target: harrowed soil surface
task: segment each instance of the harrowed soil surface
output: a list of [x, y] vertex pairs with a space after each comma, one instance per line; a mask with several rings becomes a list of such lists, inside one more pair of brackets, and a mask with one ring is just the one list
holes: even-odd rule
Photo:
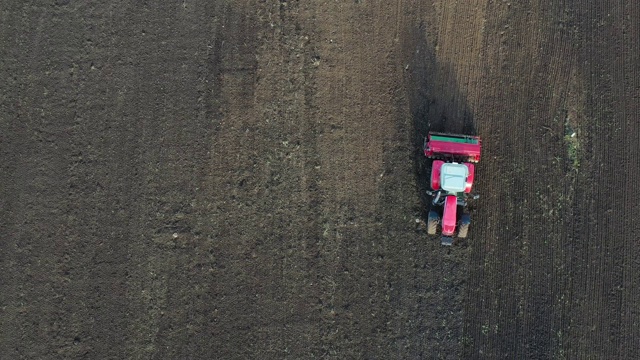
[[[518, 359], [636, 359], [640, 357], [640, 196], [637, 190], [640, 173], [640, 5], [633, 1], [579, 1], [413, 0], [379, 1], [188, 0], [171, 2], [89, 2], [54, 0], [38, 4], [6, 1], [0, 10], [0, 357], [8, 359]], [[484, 155], [477, 167], [475, 190], [482, 197], [472, 204], [469, 238], [447, 248], [425, 232], [429, 164], [420, 151], [428, 130], [481, 135]]]

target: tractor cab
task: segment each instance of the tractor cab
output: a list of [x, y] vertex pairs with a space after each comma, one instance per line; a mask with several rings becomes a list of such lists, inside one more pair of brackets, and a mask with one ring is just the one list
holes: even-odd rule
[[445, 162], [440, 160], [433, 161], [431, 177], [431, 186], [434, 191], [442, 190], [448, 193], [454, 194], [459, 193], [470, 193], [474, 181], [475, 165], [470, 163]]
[[469, 175], [469, 171], [468, 167], [464, 164], [457, 163], [453, 162], [454, 163], [446, 163], [442, 164], [440, 171], [440, 185], [442, 189], [450, 193], [455, 193], [464, 192], [467, 187], [467, 180]]

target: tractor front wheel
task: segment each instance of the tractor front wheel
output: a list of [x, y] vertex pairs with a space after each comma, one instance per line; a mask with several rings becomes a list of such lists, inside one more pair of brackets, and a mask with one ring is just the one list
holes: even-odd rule
[[437, 226], [439, 222], [439, 218], [438, 214], [434, 211], [430, 211], [428, 215], [427, 232], [430, 235], [435, 235], [437, 230]]
[[458, 237], [461, 238], [465, 238], [467, 237], [470, 224], [470, 216], [467, 214], [463, 214], [461, 217], [459, 225], [458, 233]]

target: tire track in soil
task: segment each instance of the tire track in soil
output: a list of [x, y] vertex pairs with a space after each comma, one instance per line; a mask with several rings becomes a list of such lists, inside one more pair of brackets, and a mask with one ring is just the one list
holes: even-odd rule
[[[121, 163], [116, 159], [129, 159], [136, 150], [135, 141], [118, 147], [110, 141], [128, 126], [125, 122], [108, 123], [113, 115], [125, 117], [122, 105], [113, 99], [113, 93], [99, 89], [98, 94], [116, 103], [112, 109], [101, 100], [88, 102], [83, 91], [95, 91], [94, 84], [101, 78], [91, 60], [100, 53], [91, 43], [96, 39], [90, 27], [105, 25], [91, 16], [82, 19], [74, 8], [24, 5], [21, 9], [13, 9], [5, 13], [3, 25], [19, 34], [3, 68], [3, 78], [10, 78], [15, 92], [10, 95], [8, 117], [2, 121], [13, 125], [6, 134], [9, 156], [2, 158], [13, 162], [6, 183], [13, 191], [6, 196], [9, 223], [6, 234], [12, 245], [2, 252], [9, 260], [3, 272], [3, 292], [14, 294], [14, 298], [7, 303], [10, 322], [3, 323], [2, 353], [8, 357], [63, 358], [88, 356], [95, 353], [118, 357], [118, 349], [109, 346], [105, 339], [118, 336], [126, 323], [125, 280], [126, 246], [119, 245], [129, 236], [126, 227], [127, 217], [122, 211], [128, 206], [131, 193], [128, 186], [133, 168]], [[104, 169], [112, 166], [111, 175]], [[92, 127], [86, 123], [90, 118]]]
[[211, 141], [219, 114], [220, 98], [218, 91], [222, 44], [225, 38], [221, 29], [222, 17], [238, 23], [242, 19], [223, 2], [215, 3], [194, 2], [178, 4], [145, 5], [132, 15], [138, 35], [132, 45], [136, 50], [135, 72], [127, 85], [132, 89], [127, 100], [136, 106], [132, 111], [141, 121], [138, 188], [141, 199], [134, 206], [136, 217], [132, 227], [140, 230], [129, 251], [137, 257], [132, 261], [132, 276], [129, 282], [128, 299], [132, 310], [131, 323], [127, 330], [131, 335], [126, 348], [127, 357], [187, 357], [196, 350], [204, 354], [212, 353], [216, 345], [204, 336], [197, 335], [211, 334], [210, 317], [212, 298], [206, 291], [207, 285], [214, 281], [209, 227], [206, 220], [209, 214], [199, 198], [204, 191], [209, 168]]
[[[480, 134], [484, 136], [485, 157], [479, 169], [478, 193], [485, 194], [477, 208], [490, 210], [477, 213], [473, 237], [470, 241], [472, 252], [469, 265], [469, 282], [478, 285], [468, 289], [465, 310], [464, 357], [549, 356], [556, 348], [551, 333], [564, 329], [561, 300], [566, 295], [562, 285], [568, 279], [561, 265], [566, 254], [555, 249], [566, 235], [561, 226], [560, 209], [548, 203], [562, 197], [566, 184], [564, 164], [546, 156], [546, 151], [562, 155], [564, 151], [562, 108], [568, 89], [572, 63], [570, 44], [571, 38], [566, 31], [555, 38], [547, 22], [549, 18], [559, 17], [563, 6], [555, 8], [542, 4], [475, 3], [483, 11], [453, 3], [442, 3], [432, 20], [432, 38], [437, 38], [436, 59], [450, 59], [450, 74], [458, 74], [461, 84], [460, 93], [467, 97]], [[534, 167], [556, 175], [546, 182], [526, 175]], [[557, 275], [558, 284], [548, 284], [552, 271]], [[549, 228], [547, 235], [540, 235], [537, 226]], [[548, 141], [545, 149], [540, 146], [539, 137]], [[542, 322], [541, 318], [550, 318], [548, 323]], [[457, 27], [449, 24], [466, 24]]]
[[637, 79], [639, 71], [637, 41], [639, 35], [637, 21], [640, 17], [637, 5], [618, 2], [603, 4], [592, 2], [585, 7], [575, 7], [580, 38], [580, 58], [588, 96], [584, 102], [584, 122], [580, 128], [585, 135], [580, 174], [581, 190], [576, 196], [576, 208], [584, 227], [576, 229], [576, 236], [581, 239], [581, 245], [576, 247], [572, 267], [584, 270], [577, 272], [572, 301], [572, 325], [570, 355], [578, 357], [591, 353], [601, 357], [636, 358], [638, 353], [636, 324], [638, 317], [637, 307], [638, 289], [633, 285], [638, 279], [637, 243], [638, 225], [633, 220], [638, 202], [632, 179], [637, 175], [638, 127], [634, 115], [638, 108], [639, 89]]
[[[563, 157], [563, 109], [573, 62], [569, 44], [572, 38], [553, 22], [559, 10], [542, 4], [534, 6], [496, 4], [488, 6], [484, 50], [485, 97], [475, 113], [481, 135], [485, 134], [485, 154], [496, 154], [485, 159], [479, 178], [488, 180], [479, 184], [479, 192], [490, 195], [478, 206], [489, 211], [477, 221], [488, 226], [480, 231], [479, 238], [483, 240], [474, 250], [485, 252], [482, 259], [472, 259], [471, 281], [482, 285], [470, 291], [466, 331], [471, 341], [465, 356], [538, 358], [556, 356], [555, 349], [560, 349], [554, 336], [566, 328], [562, 320], [562, 300], [565, 296], [564, 284], [568, 274], [563, 270], [562, 261], [566, 256], [560, 247], [567, 235], [562, 228], [563, 201], [567, 180], [564, 164], [549, 154]], [[538, 168], [548, 175], [544, 180], [533, 175]]]
[[413, 225], [420, 206], [414, 200], [415, 188], [413, 172], [412, 126], [406, 103], [402, 80], [403, 65], [398, 47], [412, 13], [409, 6], [398, 8], [397, 4], [379, 3], [370, 6], [358, 2], [325, 5], [315, 9], [314, 16], [318, 25], [317, 35], [323, 42], [317, 46], [322, 59], [316, 76], [318, 104], [318, 129], [325, 129], [318, 141], [321, 164], [319, 185], [323, 195], [323, 220], [325, 228], [320, 264], [326, 275], [322, 301], [325, 321], [322, 344], [327, 357], [371, 357], [377, 354], [393, 354], [399, 358], [424, 355], [427, 336], [446, 337], [441, 325], [420, 321], [421, 316], [430, 318], [436, 310], [430, 307], [429, 313], [423, 313], [424, 305], [436, 297], [428, 288], [436, 281], [429, 278], [430, 272], [419, 268], [424, 263], [422, 241], [417, 239]]
[[[337, 3], [311, 6], [310, 10], [317, 26], [315, 32], [320, 60], [316, 75], [318, 112], [315, 120], [318, 131], [317, 150], [319, 155], [318, 184], [322, 198], [319, 214], [323, 228], [323, 236], [321, 240], [319, 265], [322, 270], [320, 307], [322, 323], [321, 336], [322, 357], [367, 357], [371, 352], [378, 353], [389, 345], [379, 335], [385, 333], [386, 321], [390, 310], [384, 296], [389, 292], [386, 272], [377, 270], [384, 268], [385, 241], [375, 234], [380, 228], [377, 197], [380, 178], [384, 135], [391, 124], [382, 122], [381, 112], [386, 114], [385, 105], [389, 104], [388, 90], [383, 87], [387, 79], [381, 72], [388, 68], [382, 56], [392, 40], [393, 30], [386, 34], [375, 27], [375, 15], [370, 8], [358, 3]], [[363, 39], [367, 39], [372, 46], [364, 46]]]
[[[480, 133], [492, 134], [485, 143], [486, 153], [513, 155], [515, 169], [503, 164], [511, 158], [484, 159], [483, 171], [505, 176], [489, 178], [478, 186], [499, 191], [480, 207], [498, 209], [492, 217], [477, 220], [489, 226], [477, 236], [483, 241], [484, 252], [477, 250], [471, 261], [471, 282], [481, 284], [477, 289], [469, 289], [465, 338], [470, 343], [464, 352], [466, 357], [514, 357], [584, 356], [595, 352], [604, 357], [614, 354], [633, 358], [634, 349], [622, 346], [623, 339], [630, 339], [631, 308], [623, 299], [631, 299], [633, 292], [620, 284], [631, 284], [636, 272], [632, 261], [627, 262], [634, 252], [629, 242], [618, 243], [610, 236], [616, 216], [629, 224], [629, 233], [635, 234], [637, 226], [628, 222], [631, 207], [601, 208], [612, 196], [598, 186], [595, 197], [587, 193], [593, 178], [616, 188], [627, 188], [623, 177], [611, 178], [618, 165], [630, 176], [637, 171], [630, 166], [633, 150], [628, 153], [612, 145], [617, 137], [629, 149], [635, 149], [633, 139], [622, 136], [621, 127], [607, 127], [604, 118], [617, 118], [632, 134], [637, 132], [625, 109], [637, 107], [637, 101], [631, 105], [618, 100], [638, 89], [629, 82], [635, 72], [632, 50], [628, 54], [618, 45], [634, 41], [601, 41], [612, 33], [625, 35], [632, 25], [621, 18], [596, 22], [610, 12], [613, 16], [621, 5], [581, 13], [568, 2], [555, 4], [541, 2], [524, 9], [504, 8], [504, 4], [494, 4], [488, 7], [483, 48], [484, 74], [480, 81], [486, 84], [479, 103], [472, 102]], [[582, 153], [588, 160], [578, 158], [581, 167], [575, 172], [569, 143], [564, 140], [569, 127], [577, 128]], [[527, 168], [544, 169], [549, 180], [525, 176]], [[583, 60], [575, 61], [576, 35], [582, 39]], [[627, 193], [618, 193], [612, 197], [619, 202], [634, 197]], [[575, 341], [577, 333], [593, 334], [582, 341]], [[519, 201], [513, 193], [536, 194]], [[546, 140], [544, 150], [532, 139]], [[589, 81], [583, 84], [582, 74], [592, 74]], [[588, 23], [587, 32], [575, 26]], [[526, 13], [526, 22], [515, 16]], [[610, 72], [604, 71], [610, 63], [615, 65]], [[479, 98], [477, 94], [469, 93], [469, 99]], [[508, 122], [503, 114], [507, 114], [515, 120]], [[448, 15], [443, 15], [443, 23], [449, 23]], [[529, 129], [520, 126], [523, 122], [525, 118]], [[616, 166], [611, 159], [622, 160]], [[439, 49], [448, 47], [439, 42]], [[585, 99], [583, 94], [595, 94]], [[594, 53], [593, 47], [603, 49]], [[486, 247], [497, 243], [497, 248]]]
[[[438, 49], [446, 50], [448, 46], [442, 46], [443, 37], [439, 35], [439, 19], [451, 16], [460, 16], [466, 19], [472, 12], [444, 6], [449, 13], [443, 15], [435, 4], [416, 3], [406, 6], [416, 11], [405, 19], [405, 33], [402, 40], [403, 64], [408, 64], [404, 75], [410, 113], [412, 143], [414, 147], [415, 179], [421, 202], [414, 207], [416, 215], [424, 217], [428, 208], [428, 200], [424, 194], [428, 186], [430, 168], [421, 151], [424, 135], [430, 130], [475, 133], [473, 116], [466, 102], [465, 89], [459, 85], [455, 64], [450, 63], [446, 52], [439, 54]], [[424, 232], [418, 232], [408, 243], [412, 246], [410, 254], [404, 256], [413, 263], [412, 288], [404, 288], [403, 305], [411, 309], [407, 329], [407, 338], [402, 341], [408, 349], [399, 357], [430, 358], [460, 358], [463, 340], [463, 307], [467, 276], [466, 265], [469, 253], [464, 246], [451, 249], [441, 247], [437, 237], [427, 237]], [[447, 35], [456, 38], [462, 38], [461, 33]], [[473, 37], [463, 37], [473, 44]], [[400, 254], [403, 249], [396, 249]]]
[[215, 307], [213, 316], [215, 336], [221, 339], [215, 354], [219, 357], [317, 357], [320, 352], [317, 342], [319, 338], [317, 309], [318, 291], [318, 274], [315, 269], [317, 263], [319, 230], [315, 217], [319, 197], [316, 182], [318, 161], [315, 149], [316, 130], [312, 118], [314, 86], [312, 64], [314, 56], [307, 31], [305, 10], [295, 3], [265, 2], [254, 8], [244, 7], [249, 29], [224, 30], [230, 34], [246, 34], [244, 38], [232, 41], [245, 49], [226, 58], [222, 62], [233, 66], [244, 61], [255, 59], [250, 74], [222, 74], [222, 113], [220, 126], [212, 146], [211, 173], [204, 199], [212, 213], [212, 238], [215, 242], [212, 251], [216, 259], [215, 282], [211, 290]]

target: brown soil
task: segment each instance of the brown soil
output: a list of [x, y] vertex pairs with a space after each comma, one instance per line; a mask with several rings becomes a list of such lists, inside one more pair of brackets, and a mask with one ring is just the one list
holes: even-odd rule
[[[39, 5], [11, 1], [0, 8], [0, 356], [7, 359], [146, 358], [169, 359], [300, 358], [498, 359], [634, 359], [640, 357], [640, 227], [635, 215], [639, 213], [640, 141], [640, 7], [635, 2], [579, 1], [389, 1], [349, 0], [331, 1], [235, 0], [117, 3], [58, 0]], [[484, 157], [478, 167], [476, 190], [483, 196], [472, 208], [473, 222], [468, 240], [446, 249], [424, 231], [428, 164], [419, 151], [428, 130], [477, 133], [484, 138]]]

